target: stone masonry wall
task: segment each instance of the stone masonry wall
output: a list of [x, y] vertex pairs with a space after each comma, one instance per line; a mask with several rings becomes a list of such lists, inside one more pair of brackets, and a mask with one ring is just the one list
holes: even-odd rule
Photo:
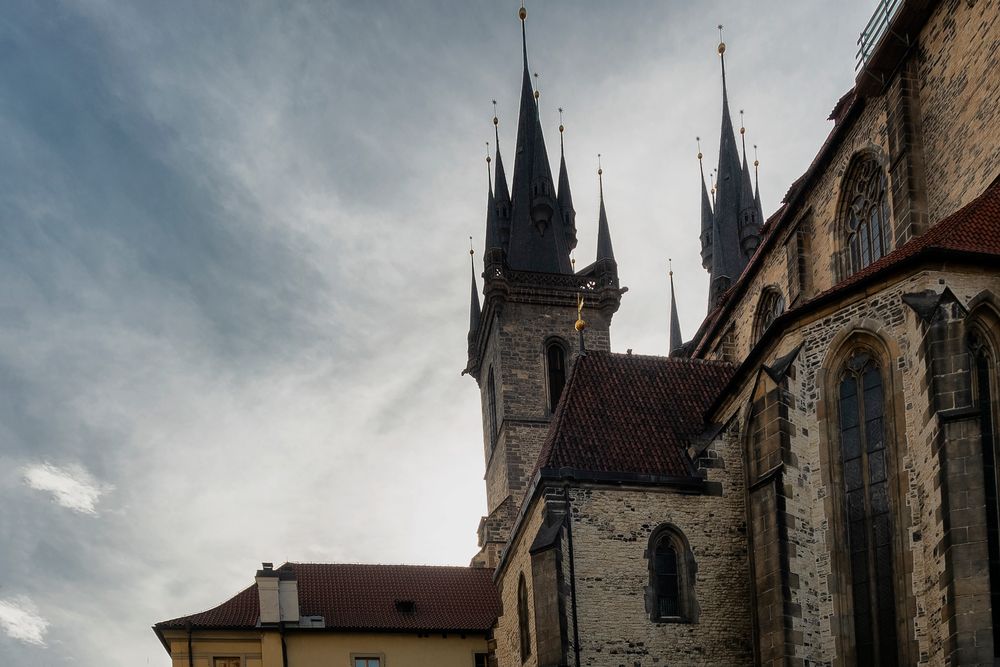
[[[894, 285], [885, 285], [838, 307], [833, 307], [788, 332], [765, 357], [765, 365], [802, 345], [788, 379], [789, 454], [782, 463], [785, 526], [787, 530], [790, 608], [802, 612], [791, 616], [791, 664], [851, 665], [850, 631], [854, 620], [844, 611], [848, 568], [838, 561], [837, 546], [843, 544], [838, 519], [840, 496], [832, 471], [837, 437], [827, 390], [832, 357], [853, 331], [864, 329], [885, 340], [891, 370], [886, 388], [887, 410], [892, 406], [895, 426], [894, 448], [895, 492], [893, 508], [897, 523], [899, 601], [906, 662], [943, 666], [955, 624], [946, 622], [953, 614], [943, 588], [957, 574], [947, 562], [943, 539], [946, 515], [956, 509], [943, 507], [941, 461], [937, 451], [938, 416], [927, 398], [933, 384], [928, 377], [920, 318], [902, 300], [903, 295], [928, 290], [941, 293], [947, 286], [963, 305], [984, 289], [1000, 290], [1000, 278], [994, 273], [971, 270], [965, 273], [926, 271]], [[735, 427], [742, 431], [748, 426], [742, 422], [757, 375], [750, 375], [716, 420], [737, 419]]]

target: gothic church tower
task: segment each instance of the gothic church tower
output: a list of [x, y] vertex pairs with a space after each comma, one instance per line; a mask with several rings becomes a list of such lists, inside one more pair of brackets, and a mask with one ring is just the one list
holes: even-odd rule
[[521, 7], [523, 71], [514, 171], [509, 191], [497, 136], [494, 184], [489, 187], [485, 238], [483, 302], [481, 308], [473, 269], [468, 358], [466, 372], [476, 379], [481, 392], [488, 514], [479, 522], [479, 552], [472, 563], [494, 568], [506, 542], [522, 500], [531, 483], [534, 468], [564, 384], [579, 351], [576, 330], [578, 298], [583, 298], [587, 350], [610, 350], [610, 324], [622, 297], [602, 192], [599, 213], [597, 258], [594, 263], [575, 273], [570, 254], [577, 244], [575, 217], [565, 158], [561, 156], [557, 190], [550, 166], [538, 113], [539, 95], [532, 87], [528, 65], [524, 23], [527, 12]]

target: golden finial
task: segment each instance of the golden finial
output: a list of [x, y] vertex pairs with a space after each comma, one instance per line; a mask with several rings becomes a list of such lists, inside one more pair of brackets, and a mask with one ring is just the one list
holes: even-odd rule
[[493, 99], [492, 102], [494, 110], [493, 123], [496, 127], [498, 124], [497, 107], [497, 103], [495, 99]]
[[575, 273], [575, 266], [576, 262], [575, 257], [575, 252], [571, 257], [571, 265]]
[[534, 74], [535, 82], [535, 86], [534, 97], [537, 101], [540, 95], [538, 81], [539, 76], [537, 72], [535, 72]]
[[710, 174], [711, 193], [714, 195], [716, 192], [716, 186], [714, 180], [714, 174], [715, 170], [713, 170]]
[[487, 140], [487, 142], [485, 142], [486, 148], [486, 159], [487, 165], [491, 163], [490, 149], [489, 148], [490, 144]]
[[527, 13], [523, 3], [522, 4], [519, 10], [519, 16], [520, 20], [524, 21], [526, 19]]
[[672, 265], [672, 259], [668, 257], [668, 274], [671, 278], [673, 276]]
[[559, 128], [559, 132], [562, 134], [564, 131], [563, 119], [562, 116], [563, 110], [560, 106], [558, 109], [560, 122]]
[[720, 35], [720, 42], [718, 46], [718, 52], [721, 57], [725, 53], [726, 47], [725, 43], [723, 40], [723, 25], [719, 23], [718, 27]]
[[739, 111], [741, 120], [740, 135], [744, 135], [746, 130], [744, 120], [744, 110], [742, 109]]
[[754, 166], [755, 168], [759, 167], [760, 162], [759, 161], [757, 154], [757, 144], [753, 145], [753, 146], [755, 154]]
[[584, 305], [584, 300], [581, 294], [578, 293], [577, 303], [578, 317], [577, 321], [575, 323], [575, 327], [576, 331], [581, 332], [586, 328], [586, 323], [582, 317], [582, 312]]
[[470, 256], [474, 255], [473, 238], [470, 234], [469, 238], [470, 242], [470, 248], [469, 252]]
[[700, 137], [696, 137], [696, 141], [698, 148], [697, 158], [700, 162], [703, 158], [703, 154], [700, 147]]
[[599, 152], [597, 155], [598, 159], [598, 163], [599, 167], [598, 168], [597, 173], [599, 177], [603, 175], [603, 170], [601, 164], [601, 155]]

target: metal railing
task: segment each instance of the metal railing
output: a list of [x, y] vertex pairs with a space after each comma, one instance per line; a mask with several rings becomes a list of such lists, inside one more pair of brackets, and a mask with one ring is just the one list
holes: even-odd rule
[[879, 0], [878, 5], [870, 20], [861, 33], [857, 42], [859, 47], [856, 56], [856, 72], [864, 67], [873, 53], [877, 45], [888, 29], [893, 19], [905, 0]]

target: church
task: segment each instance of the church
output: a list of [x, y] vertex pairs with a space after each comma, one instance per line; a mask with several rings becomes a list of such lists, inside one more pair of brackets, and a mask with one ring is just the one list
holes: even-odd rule
[[594, 263], [578, 269], [569, 260], [578, 234], [565, 158], [554, 179], [533, 93], [522, 9], [523, 73], [514, 163], [509, 185], [498, 142], [487, 205], [481, 294], [473, 271], [467, 368], [481, 391], [488, 513], [481, 519], [475, 565], [492, 569], [502, 602], [489, 649], [496, 665], [993, 665], [1000, 656], [1000, 519], [997, 458], [1000, 372], [1000, 9], [997, 2], [908, 0], [882, 4], [862, 39], [856, 85], [834, 105], [830, 136], [772, 215], [765, 219], [741, 128], [734, 127], [726, 90], [724, 42], [719, 44], [722, 102], [717, 177], [709, 188], [702, 171], [699, 196], [701, 259], [709, 277], [708, 315], [687, 341], [672, 308], [669, 348], [662, 357], [611, 353], [610, 326], [623, 297], [602, 191]]
[[706, 183], [704, 154], [692, 161], [692, 197], [701, 200], [700, 219], [686, 222], [699, 241], [709, 286], [707, 315], [686, 340], [672, 302], [668, 346], [661, 357], [612, 352], [611, 327], [624, 296], [601, 188], [594, 262], [578, 268], [571, 258], [579, 233], [561, 137], [557, 175], [549, 157], [528, 65], [527, 12], [520, 8], [522, 79], [515, 147], [491, 155], [481, 264], [473, 253], [466, 368], [480, 391], [487, 508], [478, 526], [478, 550], [468, 568], [372, 565], [264, 564], [252, 586], [213, 609], [153, 626], [176, 667], [455, 665], [508, 667], [706, 665], [994, 665], [1000, 661], [1000, 229], [1000, 5], [997, 0], [884, 0], [860, 38], [856, 81], [831, 110], [832, 129], [810, 165], [766, 218], [741, 128], [734, 125], [726, 88], [726, 44], [719, 43], [721, 137], [714, 180]]

